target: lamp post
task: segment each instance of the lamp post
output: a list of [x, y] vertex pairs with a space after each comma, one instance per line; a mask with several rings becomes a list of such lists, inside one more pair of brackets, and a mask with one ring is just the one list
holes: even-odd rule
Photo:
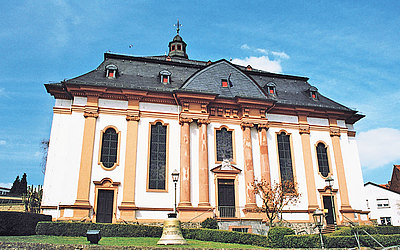
[[315, 227], [318, 227], [320, 237], [321, 245], [322, 249], [324, 249], [324, 245], [322, 235], [321, 229], [323, 225], [323, 211], [318, 208], [314, 211], [313, 216]]
[[329, 176], [326, 180], [325, 178], [326, 187], [330, 189], [330, 194], [332, 209], [333, 220], [335, 228], [335, 231], [337, 228], [336, 215], [335, 211], [335, 207], [333, 199], [333, 186], [334, 180], [333, 178]]
[[171, 175], [174, 183], [175, 191], [175, 195], [174, 210], [175, 215], [177, 212], [177, 208], [176, 195], [177, 187], [177, 183], [179, 179], [179, 172], [175, 169], [172, 173]]

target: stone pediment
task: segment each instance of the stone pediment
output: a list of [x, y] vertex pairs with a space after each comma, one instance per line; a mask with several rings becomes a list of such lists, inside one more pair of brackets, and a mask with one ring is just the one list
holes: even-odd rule
[[231, 164], [224, 164], [224, 161], [223, 164], [217, 166], [210, 170], [211, 172], [216, 173], [224, 173], [235, 174], [239, 174], [242, 170], [236, 167]]

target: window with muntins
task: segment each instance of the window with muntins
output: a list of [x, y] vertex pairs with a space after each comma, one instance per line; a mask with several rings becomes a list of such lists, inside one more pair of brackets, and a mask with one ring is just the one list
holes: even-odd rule
[[316, 149], [317, 153], [317, 157], [318, 161], [319, 171], [323, 177], [327, 177], [330, 171], [329, 169], [329, 165], [326, 145], [320, 142], [319, 144], [318, 142]]
[[283, 132], [277, 135], [278, 146], [278, 150], [280, 167], [281, 182], [287, 181], [294, 181], [293, 173], [292, 160], [291, 154], [290, 139], [290, 135], [288, 135], [284, 132]]
[[156, 190], [165, 190], [166, 186], [165, 181], [166, 183], [166, 154], [167, 126], [164, 126], [161, 122], [157, 122], [157, 123], [151, 126], [150, 152], [149, 169], [149, 175], [148, 188]]
[[223, 128], [219, 130], [216, 130], [216, 145], [217, 161], [222, 161], [225, 159], [232, 161], [233, 157], [233, 152], [232, 135], [232, 131], [229, 131], [225, 128]]
[[389, 205], [389, 200], [387, 199], [379, 199], [375, 200], [377, 201], [377, 208], [387, 208], [391, 207]]
[[112, 168], [117, 161], [118, 145], [118, 135], [115, 129], [112, 128], [108, 128], [104, 133], [102, 137], [101, 161], [105, 168]]

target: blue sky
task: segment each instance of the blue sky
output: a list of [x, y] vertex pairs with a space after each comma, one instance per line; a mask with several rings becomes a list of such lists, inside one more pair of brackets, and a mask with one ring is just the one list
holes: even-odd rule
[[223, 58], [275, 72], [310, 77], [309, 83], [318, 88], [321, 93], [347, 106], [361, 111], [367, 117], [356, 123], [357, 135], [365, 182], [386, 183], [390, 178], [393, 164], [400, 164], [400, 119], [399, 115], [400, 101], [400, 42], [400, 1], [189, 1], [108, 1], [94, 1], [29, 0], [8, 2], [0, 17], [0, 55], [0, 132], [0, 186], [7, 186], [19, 175], [27, 172], [29, 184], [42, 184], [40, 141], [49, 138], [54, 100], [45, 90], [43, 84], [77, 76], [92, 70], [102, 62], [104, 51], [136, 55], [163, 55], [167, 50], [168, 43], [176, 33], [173, 26], [178, 17], [183, 25], [180, 33], [188, 45], [187, 51], [191, 59], [214, 61]]

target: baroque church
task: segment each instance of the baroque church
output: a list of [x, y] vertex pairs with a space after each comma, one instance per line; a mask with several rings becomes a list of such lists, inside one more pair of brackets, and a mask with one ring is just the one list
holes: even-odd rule
[[[178, 217], [183, 222], [198, 222], [210, 217], [216, 218], [222, 222], [239, 222], [252, 232], [251, 223], [266, 221], [265, 214], [254, 211], [263, 204], [252, 190], [253, 180], [265, 180], [272, 184], [287, 181], [294, 181], [301, 196], [298, 204], [284, 207], [282, 219], [291, 223], [310, 223], [316, 208], [325, 209], [327, 224], [342, 224], [348, 221], [363, 223], [369, 220], [363, 197], [363, 181], [353, 125], [364, 116], [324, 96], [303, 77], [272, 73], [256, 69], [250, 65], [243, 67], [222, 59], [214, 62], [189, 59], [186, 44], [180, 35], [178, 25], [177, 34], [168, 45], [169, 55], [139, 57], [108, 52], [104, 54], [104, 60], [96, 69], [75, 78], [45, 85], [47, 92], [55, 98], [50, 141], [43, 190], [42, 211], [57, 220], [89, 220], [95, 222], [134, 222], [145, 223], [162, 222], [174, 209], [175, 191]], [[180, 173], [176, 191], [170, 174], [175, 170]], [[334, 186], [328, 189], [325, 183], [327, 178], [334, 178]]]

